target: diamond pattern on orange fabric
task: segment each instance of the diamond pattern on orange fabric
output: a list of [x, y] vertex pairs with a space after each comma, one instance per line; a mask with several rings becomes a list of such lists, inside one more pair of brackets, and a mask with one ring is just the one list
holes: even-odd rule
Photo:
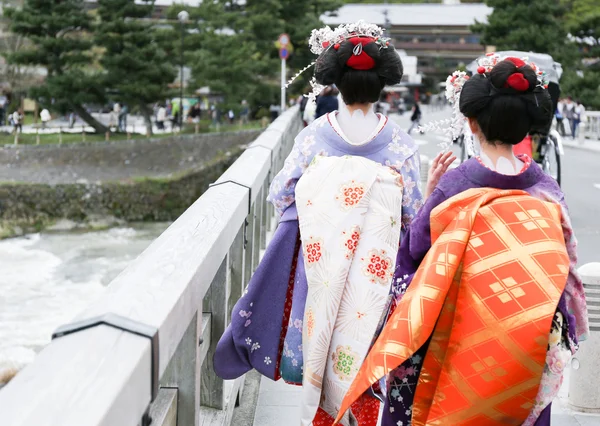
[[538, 200], [521, 191], [503, 191], [486, 188], [469, 190], [441, 204], [431, 213], [432, 246], [406, 293], [397, 306], [358, 374], [345, 399], [340, 413], [344, 413], [372, 384], [408, 359], [431, 337], [431, 341], [424, 361], [415, 396], [412, 421], [415, 426], [444, 425], [474, 425], [483, 426], [521, 424], [526, 418], [535, 399], [545, 362], [545, 355], [552, 318], [566, 282], [569, 262], [560, 223], [560, 208], [556, 205]]

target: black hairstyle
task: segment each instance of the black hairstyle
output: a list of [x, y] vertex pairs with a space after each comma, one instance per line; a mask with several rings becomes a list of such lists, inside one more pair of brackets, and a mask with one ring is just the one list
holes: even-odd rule
[[319, 57], [316, 62], [315, 75], [316, 80], [319, 84], [326, 85], [335, 84], [341, 93], [346, 105], [373, 103], [377, 102], [384, 87], [388, 85], [394, 85], [400, 83], [403, 73], [403, 66], [399, 55], [391, 45], [384, 47], [374, 41], [363, 45], [363, 51], [375, 61], [375, 67], [369, 70], [357, 70], [349, 67], [347, 63], [353, 54], [354, 44], [347, 40], [340, 44], [337, 50], [332, 46], [326, 49]]
[[[530, 66], [526, 65], [519, 67], [509, 60], [504, 60], [496, 65], [491, 72], [484, 74], [476, 74], [464, 84], [460, 97], [460, 111], [467, 117], [476, 119], [485, 137], [489, 142], [513, 145], [518, 144], [530, 133], [540, 133], [549, 128], [553, 116], [552, 101], [548, 91], [539, 85], [535, 71]], [[509, 77], [514, 74], [522, 74], [529, 84], [529, 88], [523, 92], [508, 86]]]

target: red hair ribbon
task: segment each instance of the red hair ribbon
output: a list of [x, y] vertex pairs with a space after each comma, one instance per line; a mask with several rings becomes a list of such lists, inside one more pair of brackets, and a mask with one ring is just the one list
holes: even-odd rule
[[512, 88], [518, 91], [523, 92], [527, 91], [530, 87], [529, 81], [525, 78], [523, 74], [519, 73], [515, 73], [510, 75], [505, 84], [505, 88]]
[[522, 60], [518, 58], [513, 57], [509, 57], [504, 60], [506, 60], [511, 62], [518, 68], [520, 68], [526, 65], [526, 63]]
[[364, 45], [366, 45], [375, 41], [373, 38], [367, 37], [354, 37], [348, 40], [350, 42], [354, 45], [353, 53], [346, 63], [347, 66], [353, 69], [360, 70], [369, 70], [374, 68], [376, 64], [374, 59], [367, 54], [363, 49]]

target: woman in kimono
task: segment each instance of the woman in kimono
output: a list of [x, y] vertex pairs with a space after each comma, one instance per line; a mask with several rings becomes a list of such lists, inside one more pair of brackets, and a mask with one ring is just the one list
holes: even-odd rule
[[[272, 182], [269, 198], [281, 216], [280, 223], [260, 265], [249, 283], [248, 291], [233, 308], [232, 322], [219, 343], [214, 360], [215, 371], [223, 378], [234, 379], [253, 368], [267, 377], [302, 386], [301, 418], [297, 425], [331, 425], [338, 412], [342, 399], [369, 349], [378, 325], [390, 300], [389, 294], [400, 237], [423, 202], [419, 186], [419, 156], [414, 141], [386, 116], [375, 114], [373, 108], [385, 86], [400, 83], [402, 76], [402, 65], [399, 55], [383, 36], [380, 28], [361, 22], [333, 30], [328, 28], [313, 32], [310, 44], [317, 55], [315, 78], [319, 85], [335, 84], [340, 91], [345, 105], [340, 112], [332, 112], [318, 119], [299, 134], [282, 170]], [[366, 406], [358, 404], [342, 419], [342, 424], [376, 425], [380, 409], [377, 401]], [[446, 156], [442, 161], [446, 166], [453, 161]]]
[[[449, 99], [459, 107], [480, 145], [480, 154], [445, 174], [414, 220], [399, 249], [395, 279], [396, 307], [357, 376], [342, 407], [342, 413], [375, 382], [388, 376], [382, 426], [433, 425], [550, 425], [551, 403], [559, 391], [564, 368], [588, 332], [587, 312], [582, 284], [576, 272], [576, 244], [563, 194], [557, 183], [527, 156], [515, 156], [511, 148], [524, 138], [530, 130], [551, 120], [553, 108], [542, 73], [518, 58], [501, 59], [493, 55], [483, 60], [477, 74], [470, 79], [463, 73], [455, 73], [449, 80]], [[454, 121], [459, 128], [462, 122], [456, 116]]]

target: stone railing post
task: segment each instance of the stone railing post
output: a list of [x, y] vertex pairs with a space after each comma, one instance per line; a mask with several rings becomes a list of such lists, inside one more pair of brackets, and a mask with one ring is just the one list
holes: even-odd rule
[[600, 263], [596, 262], [584, 265], [579, 270], [584, 286], [588, 308], [588, 312], [590, 327], [590, 334], [587, 340], [581, 343], [581, 347], [572, 360], [569, 394], [569, 406], [576, 411], [600, 413], [600, 388], [598, 384], [597, 375], [600, 370]]

